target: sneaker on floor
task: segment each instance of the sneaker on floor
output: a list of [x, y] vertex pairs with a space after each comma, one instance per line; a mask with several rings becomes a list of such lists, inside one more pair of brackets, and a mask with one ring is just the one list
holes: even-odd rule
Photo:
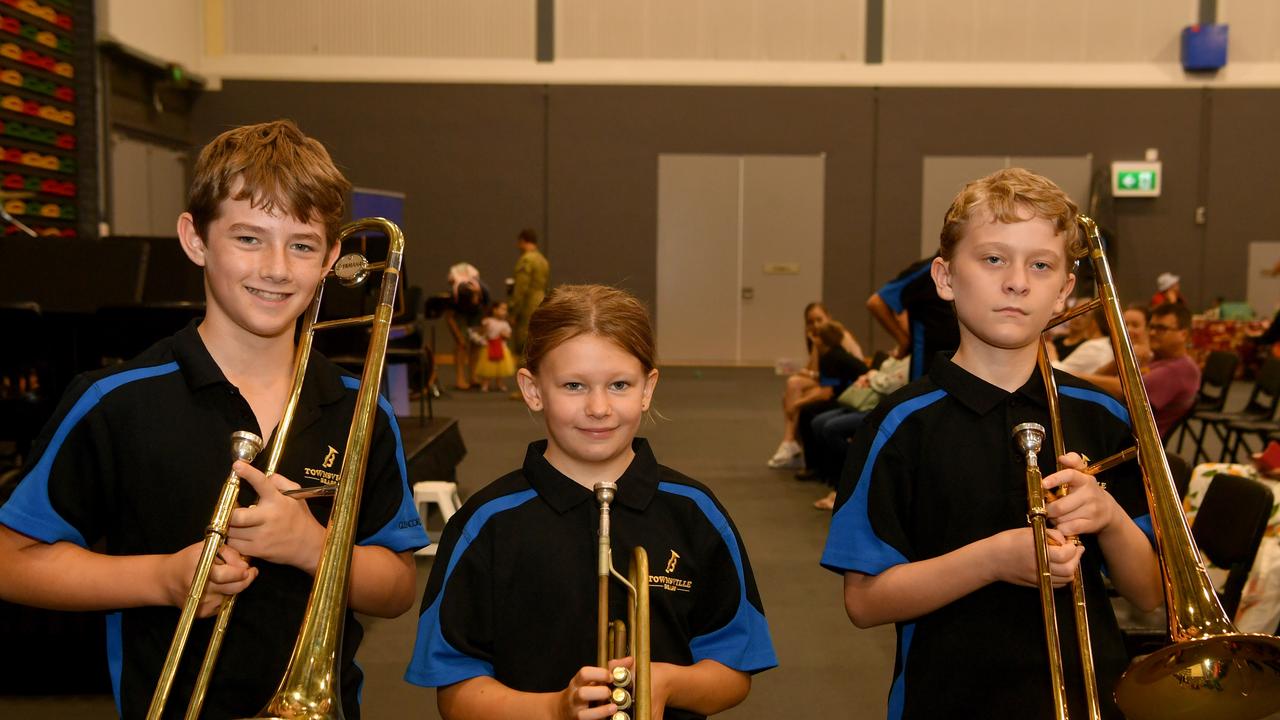
[[802, 467], [802, 450], [798, 443], [791, 441], [782, 442], [772, 457], [767, 461], [767, 465], [771, 468], [778, 469], [790, 469]]

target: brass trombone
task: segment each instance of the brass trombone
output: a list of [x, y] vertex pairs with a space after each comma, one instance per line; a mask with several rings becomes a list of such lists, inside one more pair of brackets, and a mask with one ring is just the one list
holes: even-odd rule
[[[269, 475], [277, 469], [300, 397], [315, 331], [368, 324], [372, 328], [339, 479], [332, 493], [297, 493], [300, 497], [334, 494], [333, 506], [304, 619], [286, 671], [276, 691], [258, 717], [267, 718], [341, 719], [343, 715], [335, 663], [345, 617], [354, 536], [377, 409], [378, 397], [405, 242], [400, 228], [384, 218], [364, 218], [344, 225], [335, 241], [340, 245], [355, 234], [375, 231], [388, 237], [386, 260], [372, 264], [359, 252], [341, 256], [316, 289], [310, 308], [305, 312], [295, 354], [291, 391], [272, 443], [265, 471]], [[318, 320], [325, 282], [332, 277], [349, 288], [362, 284], [374, 271], [383, 273], [373, 314], [323, 321]], [[147, 716], [149, 720], [161, 717], [181, 655], [186, 634], [207, 585], [208, 570], [198, 567]], [[223, 600], [185, 716], [187, 720], [198, 718], [236, 597], [232, 596]], [[225, 486], [239, 482], [233, 473], [227, 480], [211, 526], [234, 506], [236, 493]], [[205, 548], [222, 537], [210, 530]], [[208, 557], [210, 566], [217, 549]]]
[[[1137, 446], [1088, 467], [1085, 472], [1093, 475], [1136, 454], [1140, 464], [1157, 543], [1172, 644], [1131, 664], [1117, 684], [1114, 700], [1129, 720], [1153, 720], [1215, 718], [1238, 720], [1264, 717], [1280, 709], [1280, 639], [1272, 635], [1239, 633], [1226, 615], [1209, 580], [1184, 515], [1154, 419], [1135, 354], [1123, 324], [1121, 308], [1096, 224], [1085, 214], [1076, 217], [1083, 231], [1100, 296], [1053, 319], [1050, 327], [1101, 306], [1105, 317]], [[1090, 717], [1097, 717], [1096, 680], [1093, 671], [1081, 577], [1078, 570], [1072, 586]], [[1064, 454], [1056, 387], [1042, 341], [1039, 364], [1046, 385], [1056, 456]], [[1057, 699], [1062, 680], [1061, 649], [1050, 646], [1050, 669]], [[1047, 625], [1054, 616], [1051, 587], [1048, 600], [1042, 603], [1046, 619], [1046, 635], [1056, 635], [1056, 619], [1052, 632]], [[1060, 718], [1066, 718], [1065, 702], [1057, 702]], [[1049, 582], [1046, 571], [1042, 573], [1042, 587]]]
[[[611, 701], [619, 708], [611, 720], [649, 720], [651, 702], [650, 679], [650, 625], [648, 556], [643, 546], [634, 548], [629, 574], [625, 579], [612, 565], [610, 506], [618, 490], [615, 482], [600, 482], [593, 487], [600, 510], [600, 518], [597, 545], [598, 611], [597, 616], [597, 666], [605, 668], [610, 660], [630, 656], [633, 660], [632, 670], [619, 666], [611, 671]], [[612, 578], [624, 585], [628, 594], [628, 621], [610, 620], [609, 601], [609, 585]]]

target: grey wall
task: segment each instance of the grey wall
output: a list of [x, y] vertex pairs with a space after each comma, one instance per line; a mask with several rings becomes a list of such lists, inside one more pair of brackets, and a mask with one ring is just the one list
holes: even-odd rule
[[1280, 115], [1280, 90], [1237, 90], [1213, 93], [1208, 99], [1208, 141], [1207, 206], [1209, 210], [1203, 254], [1204, 263], [1200, 273], [1204, 289], [1199, 299], [1205, 304], [1218, 295], [1244, 299], [1246, 285], [1245, 276], [1249, 242], [1280, 242], [1280, 134], [1275, 129]]
[[[556, 281], [599, 281], [624, 285], [652, 305], [656, 298], [657, 160], [658, 153], [759, 154], [826, 154], [826, 171], [824, 284], [826, 300], [862, 334], [865, 312], [852, 313], [873, 290], [866, 259], [871, 253], [871, 181], [873, 102], [872, 90], [755, 88], [552, 87], [550, 92], [549, 139], [549, 228], [553, 242], [553, 268]], [[802, 308], [795, 309], [799, 328]]]
[[537, 86], [512, 86], [238, 82], [226, 84], [226, 90], [204, 94], [195, 112], [197, 146], [231, 126], [280, 118], [294, 118], [303, 131], [321, 140], [354, 185], [406, 192], [407, 280], [430, 293], [446, 289], [445, 276], [449, 265], [464, 260], [475, 264], [496, 293], [518, 257], [514, 238], [523, 226], [544, 230], [545, 90]]
[[[1145, 148], [1159, 148], [1167, 182], [1161, 198], [1118, 200], [1099, 218], [1118, 232], [1117, 281], [1124, 300], [1149, 298], [1158, 272], [1177, 272], [1193, 305], [1202, 306], [1216, 296], [1241, 297], [1248, 241], [1279, 238], [1280, 140], [1272, 129], [1280, 111], [1280, 91], [726, 87], [512, 86], [227, 82], [221, 92], [204, 94], [195, 109], [197, 143], [232, 124], [289, 116], [325, 143], [356, 184], [406, 191], [411, 280], [433, 289], [450, 263], [469, 259], [494, 283], [511, 272], [513, 233], [526, 224], [544, 231], [555, 282], [594, 281], [624, 285], [652, 305], [656, 286], [656, 158], [659, 153], [826, 153], [825, 301], [862, 337], [872, 332], [863, 304], [865, 297], [918, 255], [922, 161], [924, 155], [1094, 155], [1095, 167], [1142, 157]], [[1201, 204], [1209, 209], [1209, 225], [1195, 225], [1194, 212]], [[871, 344], [884, 347], [888, 339], [878, 333]]]

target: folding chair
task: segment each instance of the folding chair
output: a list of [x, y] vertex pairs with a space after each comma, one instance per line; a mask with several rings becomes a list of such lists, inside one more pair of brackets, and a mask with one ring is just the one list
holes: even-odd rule
[[1202, 379], [1195, 403], [1185, 416], [1180, 420], [1170, 432], [1170, 441], [1176, 432], [1178, 439], [1176, 451], [1181, 454], [1184, 440], [1190, 432], [1190, 421], [1204, 419], [1197, 417], [1197, 413], [1211, 413], [1223, 411], [1234, 376], [1240, 362], [1239, 355], [1228, 351], [1212, 351], [1206, 360], [1202, 373]]
[[[1211, 480], [1192, 525], [1192, 533], [1204, 558], [1228, 572], [1227, 579], [1215, 590], [1228, 617], [1234, 617], [1271, 513], [1274, 497], [1270, 488], [1262, 482], [1225, 473], [1214, 476]], [[1120, 598], [1114, 598], [1113, 603], [1120, 621], [1126, 647], [1131, 655], [1146, 654], [1170, 643], [1163, 609], [1155, 613], [1133, 616], [1128, 604]]]
[[1239, 412], [1209, 411], [1194, 413], [1191, 419], [1200, 421], [1199, 432], [1194, 434], [1195, 446], [1193, 464], [1199, 463], [1202, 456], [1206, 462], [1210, 457], [1204, 448], [1207, 431], [1211, 428], [1222, 445], [1221, 460], [1225, 461], [1231, 448], [1229, 444], [1227, 426], [1231, 423], [1257, 422], [1270, 420], [1280, 404], [1280, 359], [1268, 358], [1259, 371], [1245, 407]]
[[1228, 577], [1218, 590], [1218, 595], [1228, 616], [1234, 616], [1239, 606], [1243, 590], [1265, 531], [1274, 501], [1273, 490], [1263, 482], [1229, 474], [1218, 474], [1211, 479], [1193, 523], [1192, 533], [1204, 557], [1218, 567], [1228, 569]]

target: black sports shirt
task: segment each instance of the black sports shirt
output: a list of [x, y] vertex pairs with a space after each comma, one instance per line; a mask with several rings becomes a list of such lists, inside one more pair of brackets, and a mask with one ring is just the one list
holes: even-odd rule
[[[840, 484], [822, 565], [834, 571], [876, 575], [895, 565], [936, 557], [993, 534], [1027, 525], [1025, 463], [1012, 438], [1012, 427], [1023, 422], [1038, 422], [1048, 430], [1038, 461], [1047, 476], [1056, 465], [1043, 385], [1038, 372], [1013, 394], [979, 379], [940, 354], [926, 377], [896, 392], [879, 405], [856, 436]], [[913, 621], [897, 623], [898, 649], [888, 707], [888, 718], [983, 717], [1052, 718], [1052, 701], [1038, 590], [997, 581]], [[1060, 391], [1065, 447], [1099, 460], [1132, 444], [1127, 410], [1108, 395], [1066, 373], [1055, 372]], [[1102, 554], [1094, 536], [1085, 536], [1084, 572], [1097, 675], [1107, 717], [1119, 717], [1109, 698], [1128, 659], [1100, 576]], [[1083, 699], [1070, 586], [1056, 591], [1056, 606], [1071, 713], [1083, 715]], [[1137, 464], [1132, 462], [1107, 473], [1109, 490], [1150, 537], [1150, 520]]]
[[[249, 404], [225, 377], [203, 345], [194, 323], [128, 363], [81, 376], [73, 383], [33, 449], [34, 462], [9, 501], [0, 510], [0, 523], [42, 542], [68, 541], [115, 555], [172, 553], [202, 539], [218, 494], [230, 468], [230, 434], [240, 429], [261, 433]], [[206, 719], [256, 715], [276, 688], [292, 649], [312, 583], [312, 576], [296, 568], [255, 560], [260, 574], [238, 600], [202, 714]], [[333, 481], [340, 470], [358, 382], [318, 355], [312, 355], [293, 427], [277, 472], [304, 485]], [[380, 401], [357, 532], [357, 544], [385, 546], [396, 552], [420, 548], [428, 543], [412, 501], [398, 429], [388, 402]], [[129, 608], [108, 615], [106, 643], [113, 687], [123, 718], [144, 716], [181, 609], [174, 607]], [[181, 717], [204, 652], [212, 621], [203, 619], [194, 625], [165, 715]], [[362, 674], [352, 661], [363, 630], [348, 611], [340, 666], [346, 717], [359, 717], [358, 697]], [[327, 523], [331, 500], [310, 500], [309, 505], [320, 522]], [[240, 503], [245, 506], [257, 499], [248, 483], [242, 481]], [[268, 454], [264, 448], [254, 464], [263, 468]]]
[[[441, 687], [479, 676], [490, 676], [514, 689], [531, 692], [561, 691], [580, 667], [595, 664], [597, 503], [592, 492], [556, 470], [544, 457], [546, 440], [530, 444], [522, 469], [500, 478], [468, 500], [446, 527], [423, 598], [416, 645], [405, 679], [420, 686]], [[650, 562], [651, 652], [654, 661], [688, 665], [708, 658], [743, 672], [757, 672], [777, 665], [771, 639], [745, 548], [727, 514], [706, 487], [657, 463], [645, 439], [634, 440], [635, 459], [618, 481], [618, 493], [611, 510], [614, 565], [625, 576], [633, 547], [643, 545]], [[609, 594], [613, 618], [626, 618], [622, 585], [614, 583]], [[668, 719], [700, 717], [668, 707]]]

